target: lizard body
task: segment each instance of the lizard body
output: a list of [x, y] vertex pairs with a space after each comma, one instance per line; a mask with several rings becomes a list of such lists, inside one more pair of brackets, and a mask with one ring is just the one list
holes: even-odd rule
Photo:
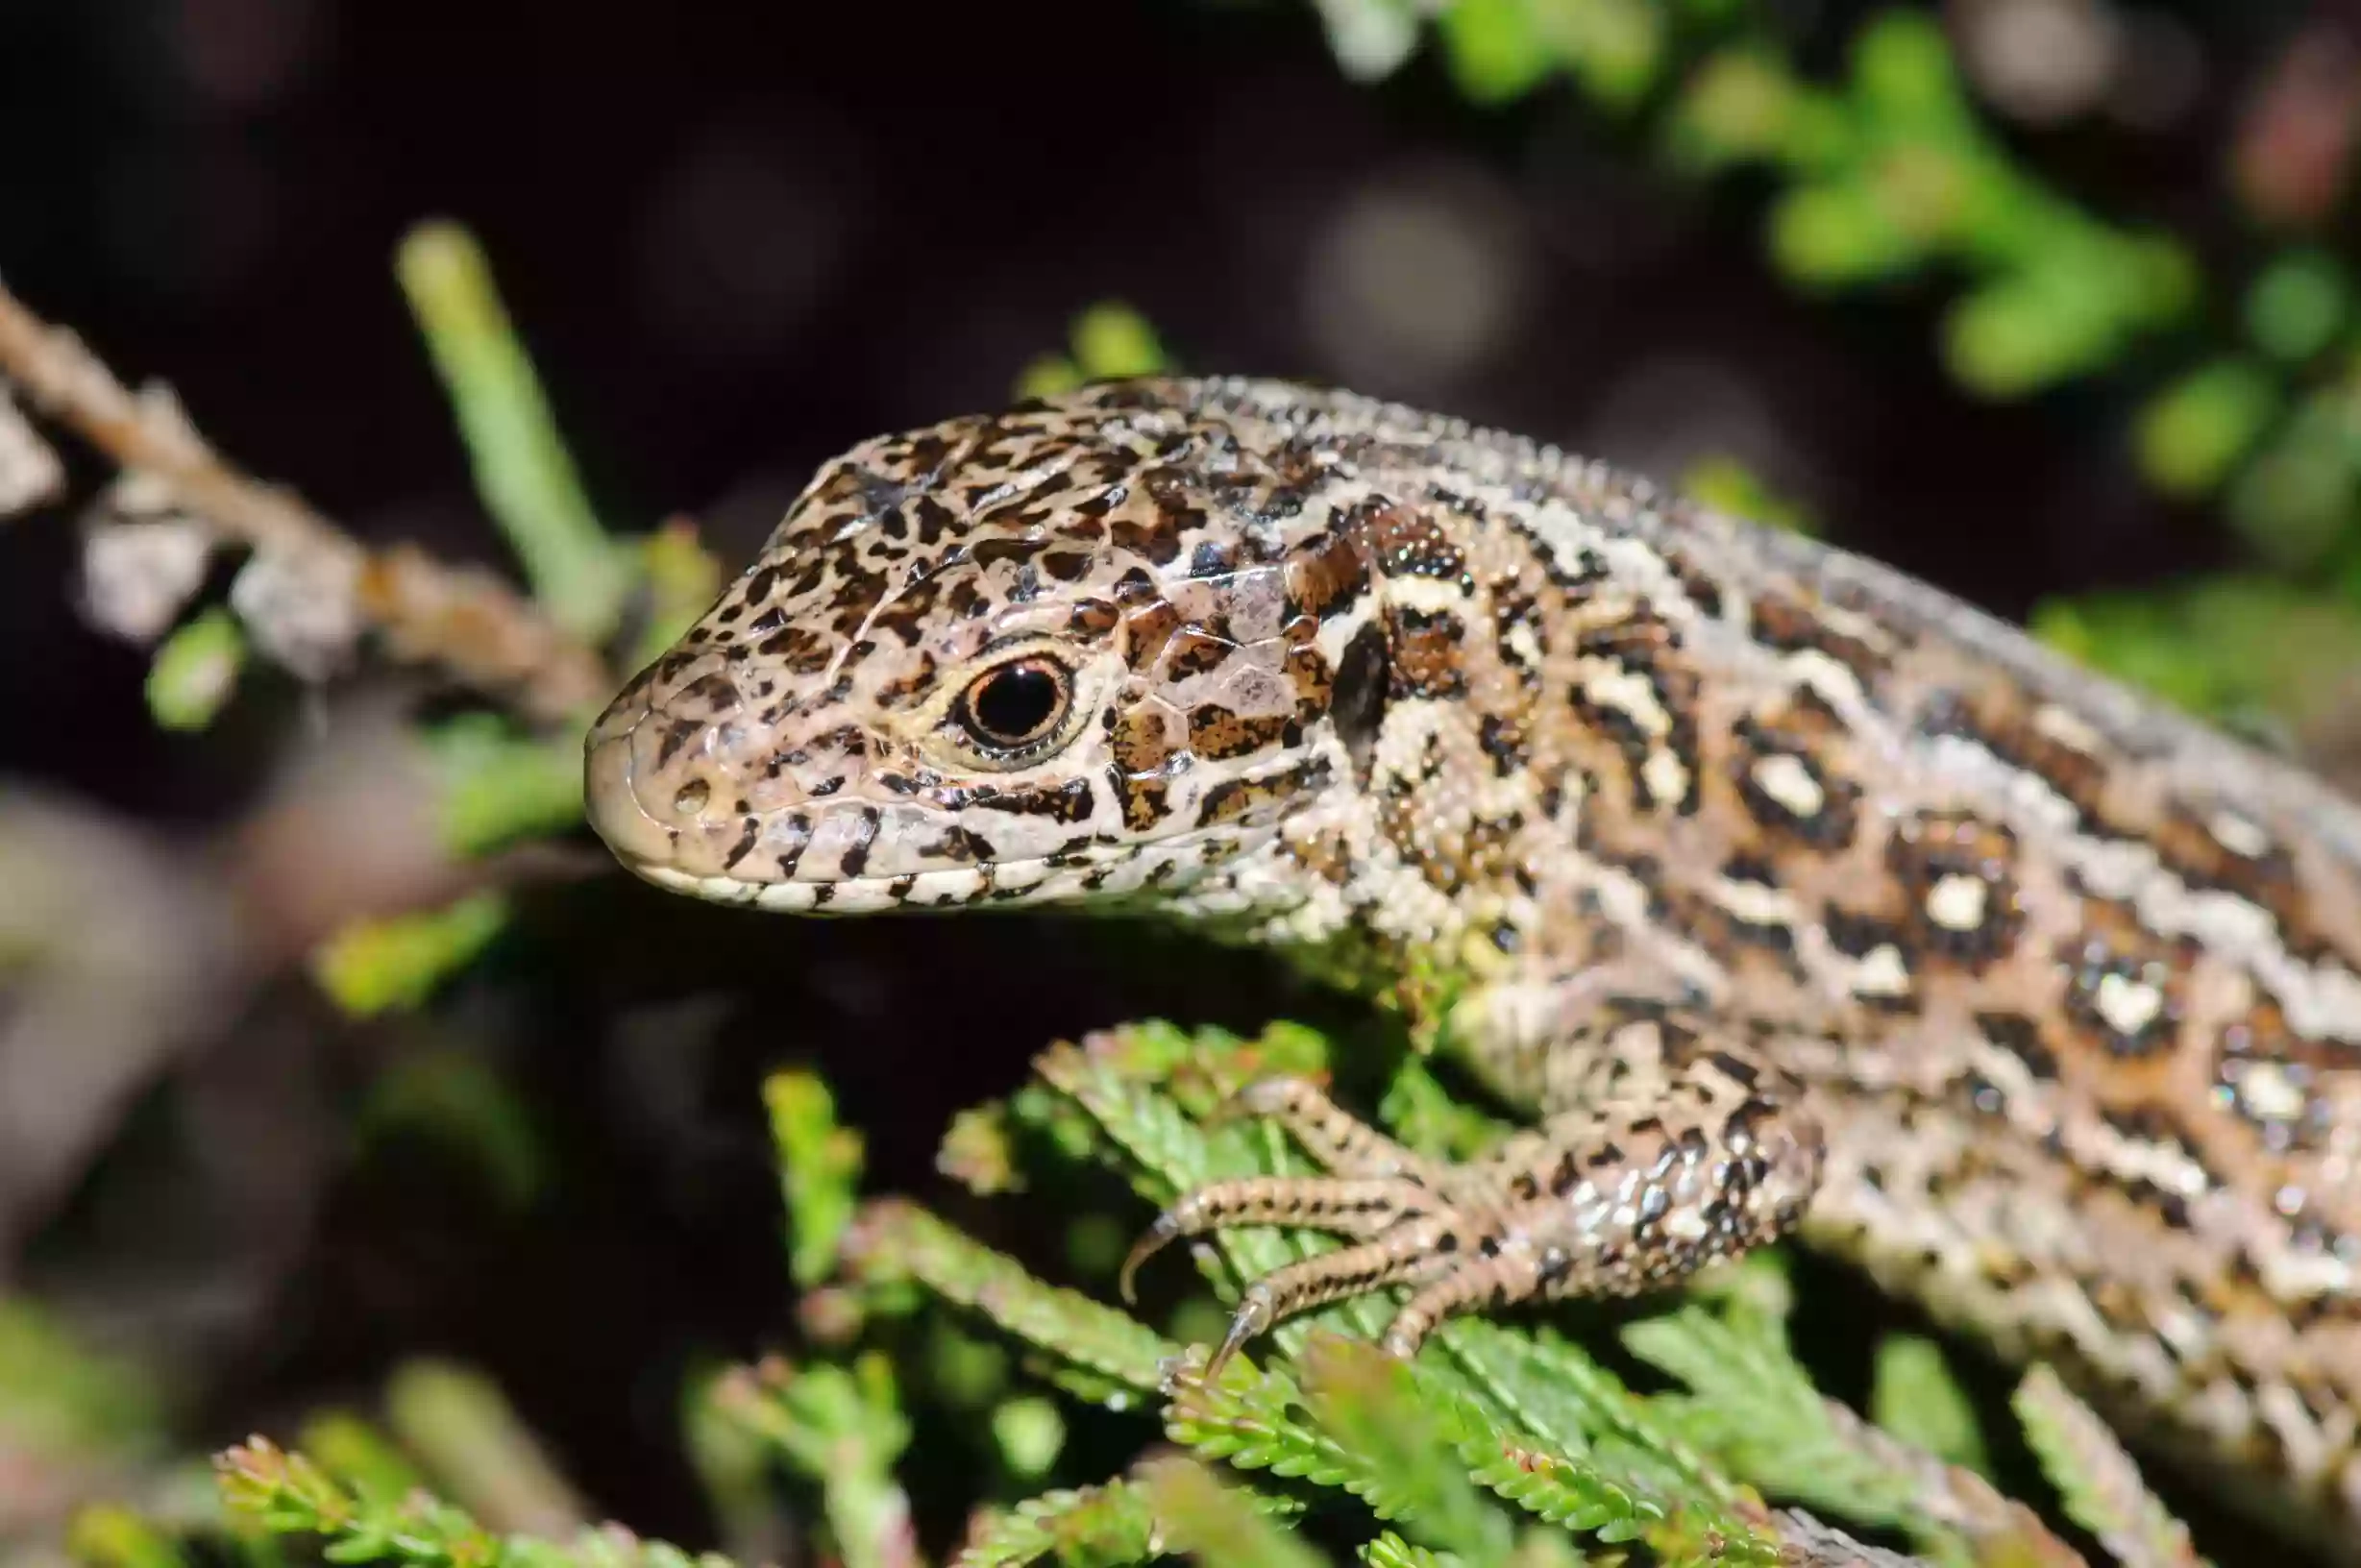
[[1455, 421], [1283, 382], [1168, 380], [1118, 383], [866, 443], [823, 468], [759, 556], [701, 622], [621, 695], [590, 737], [586, 795], [597, 830], [640, 875], [703, 898], [817, 914], [1077, 900], [1193, 921], [1396, 1000], [1537, 1121], [1482, 1162], [1440, 1167], [1396, 1147], [1295, 1080], [1250, 1091], [1323, 1161], [1326, 1177], [1217, 1184], [1161, 1215], [1149, 1243], [1228, 1223], [1310, 1224], [1350, 1242], [1254, 1286], [1225, 1348], [1304, 1306], [1393, 1284], [1409, 1288], [1388, 1344], [1406, 1355], [1441, 1315], [1532, 1297], [1640, 1291], [1791, 1231], [2016, 1359], [2047, 1358], [2142, 1439], [2233, 1473], [2333, 1543], [2361, 1537], [2361, 811], [2307, 775], [2071, 666], [1999, 622], [1876, 564], [1692, 507], [1615, 471]]

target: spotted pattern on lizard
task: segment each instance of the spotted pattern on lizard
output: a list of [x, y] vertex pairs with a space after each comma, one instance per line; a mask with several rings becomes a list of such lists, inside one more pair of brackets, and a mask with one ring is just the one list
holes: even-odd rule
[[1312, 1224], [1350, 1243], [1256, 1285], [1225, 1346], [1319, 1300], [1404, 1286], [1390, 1346], [1407, 1355], [1444, 1314], [1547, 1295], [1641, 1292], [1793, 1232], [2014, 1358], [2045, 1357], [2149, 1441], [2213, 1464], [2335, 1539], [2361, 1530], [2361, 811], [2304, 774], [2073, 668], [1979, 612], [1872, 563], [1690, 506], [1632, 477], [1515, 438], [1351, 396], [1266, 381], [1154, 380], [1107, 385], [865, 443], [824, 467], [715, 608], [619, 697], [589, 741], [587, 796], [597, 829], [637, 873], [701, 898], [813, 914], [1068, 902], [1185, 920], [1393, 1001], [1537, 1118], [1506, 1147], [1466, 1167], [1422, 1162], [1294, 1080], [1248, 1094], [1322, 1158], [1324, 1177], [1224, 1184], [1176, 1203], [1149, 1243], [1228, 1223]]

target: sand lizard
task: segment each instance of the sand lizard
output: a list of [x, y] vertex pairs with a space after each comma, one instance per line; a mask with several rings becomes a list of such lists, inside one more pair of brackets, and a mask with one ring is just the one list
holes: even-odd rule
[[1629, 476], [1510, 436], [1353, 396], [1262, 380], [1144, 380], [870, 441], [823, 467], [756, 560], [700, 623], [620, 695], [589, 739], [586, 794], [596, 829], [637, 873], [704, 899], [813, 914], [1071, 901], [1169, 917], [1285, 951], [1336, 981], [1390, 996], [1537, 1120], [1488, 1159], [1443, 1167], [1402, 1150], [1299, 1080], [1251, 1090], [1330, 1174], [1219, 1184], [1161, 1215], [1149, 1241], [1244, 1222], [1311, 1225], [1349, 1242], [1253, 1286], [1229, 1343], [1319, 1300], [1406, 1286], [1388, 1344], [1406, 1355], [1445, 1313], [1568, 1294], [1639, 1292], [1790, 1232], [2015, 1358], [2049, 1358], [2141, 1439], [2209, 1461], [2332, 1538], [2361, 1538], [2361, 811], [2300, 772], [2077, 669], [1994, 619], [1874, 563], [1700, 509]]

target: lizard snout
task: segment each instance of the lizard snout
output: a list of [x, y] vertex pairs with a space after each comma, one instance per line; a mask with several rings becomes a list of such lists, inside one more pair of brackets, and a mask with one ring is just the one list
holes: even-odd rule
[[722, 659], [712, 657], [686, 668], [652, 667], [630, 683], [606, 709], [585, 739], [584, 809], [593, 828], [617, 855], [637, 871], [695, 866], [701, 870], [726, 853], [727, 845], [706, 842], [740, 831], [729, 776], [732, 753], [743, 749], [744, 703]]

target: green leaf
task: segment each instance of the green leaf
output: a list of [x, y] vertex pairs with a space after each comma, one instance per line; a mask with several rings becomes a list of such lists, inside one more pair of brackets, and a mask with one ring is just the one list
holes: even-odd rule
[[2343, 400], [2315, 398], [2306, 402], [2269, 441], [2231, 484], [2227, 506], [2232, 525], [2269, 564], [2288, 573], [2324, 562], [2349, 534], [2361, 486], [2361, 473], [2346, 444]]
[[394, 1562], [415, 1568], [735, 1568], [726, 1558], [714, 1554], [691, 1555], [662, 1542], [644, 1542], [616, 1527], [581, 1532], [567, 1544], [527, 1535], [496, 1536], [463, 1510], [422, 1493], [411, 1493], [397, 1503], [362, 1496], [337, 1482], [305, 1455], [283, 1451], [257, 1437], [215, 1457], [216, 1484], [231, 1512], [273, 1534], [325, 1537], [325, 1557], [333, 1562]]
[[1745, 161], [1810, 162], [1814, 161], [1803, 133], [1815, 119], [1823, 124], [1830, 106], [1817, 92], [1799, 82], [1787, 64], [1756, 42], [1728, 45], [1710, 55], [1694, 70], [1666, 120], [1663, 134], [1666, 156], [1676, 168], [1702, 175]]
[[553, 738], [525, 733], [500, 714], [466, 713], [421, 731], [436, 779], [441, 837], [453, 855], [463, 858], [479, 857], [520, 842], [572, 830], [580, 822], [582, 804], [582, 751], [580, 736], [571, 733]]
[[127, 1507], [111, 1504], [86, 1507], [75, 1514], [67, 1531], [66, 1550], [85, 1568], [182, 1568], [186, 1560], [174, 1539]]
[[1960, 1467], [1989, 1475], [1990, 1463], [1979, 1422], [1964, 1391], [1952, 1376], [1939, 1346], [1933, 1340], [1914, 1335], [1889, 1334], [1881, 1340], [1877, 1350], [1870, 1409], [1873, 1421], [1895, 1436]]
[[1451, 78], [1464, 95], [1477, 104], [1503, 104], [1529, 93], [1550, 75], [1558, 63], [1556, 53], [1537, 24], [1534, 5], [1527, 0], [1454, 0], [1436, 19]]
[[524, 566], [536, 598], [559, 625], [594, 643], [612, 632], [621, 610], [627, 576], [626, 557], [602, 527], [581, 486], [534, 369], [504, 310], [480, 245], [468, 232], [453, 223], [421, 224], [406, 235], [397, 252], [396, 273], [454, 406], [483, 501]]
[[1034, 1395], [1000, 1402], [991, 1412], [990, 1422], [994, 1442], [1009, 1473], [1021, 1479], [1035, 1480], [1046, 1474], [1061, 1454], [1067, 1435], [1066, 1423], [1055, 1403]]
[[2058, 1490], [2070, 1517], [2098, 1537], [2116, 1560], [2126, 1563], [2201, 1565], [2185, 1529], [2142, 1483], [2136, 1464], [2102, 1421], [2069, 1392], [2047, 1364], [2035, 1364], [2021, 1381], [2010, 1401], [2046, 1476]]
[[550, 1533], [578, 1526], [584, 1516], [583, 1505], [527, 1423], [492, 1379], [469, 1367], [440, 1360], [417, 1359], [397, 1367], [387, 1382], [384, 1400], [385, 1422], [408, 1454], [415, 1457], [433, 1485], [463, 1507], [507, 1524]]
[[716, 1409], [737, 1419], [799, 1473], [820, 1483], [829, 1534], [848, 1568], [883, 1568], [912, 1560], [909, 1501], [896, 1480], [893, 1469], [911, 1438], [890, 1366], [881, 1355], [868, 1354], [848, 1367], [825, 1363], [796, 1367], [775, 1360], [726, 1376], [715, 1388]]
[[1147, 320], [1128, 306], [1113, 301], [1094, 305], [1077, 319], [1070, 333], [1074, 361], [1084, 377], [1092, 380], [1130, 378], [1163, 373], [1169, 368], [1169, 359]]
[[647, 592], [645, 622], [634, 648], [633, 667], [645, 666], [664, 654], [713, 602], [721, 592], [723, 571], [719, 559], [701, 543], [695, 524], [686, 518], [675, 518], [638, 541], [638, 569]]
[[1272, 1522], [1267, 1509], [1242, 1489], [1225, 1483], [1202, 1465], [1183, 1459], [1162, 1459], [1142, 1466], [1139, 1483], [1146, 1494], [1169, 1547], [1214, 1568], [1324, 1568], [1325, 1558]]
[[1682, 478], [1681, 488], [1700, 503], [1732, 515], [1809, 537], [1819, 533], [1819, 525], [1807, 506], [1774, 492], [1752, 468], [1731, 453], [1713, 453], [1696, 459]]
[[1892, 9], [1878, 14], [1857, 33], [1852, 45], [1855, 98], [1864, 114], [1885, 125], [1888, 135], [1906, 134], [1915, 139], [1965, 145], [1980, 135], [1953, 61], [1949, 43], [1938, 18], [1928, 12]]
[[147, 1453], [161, 1442], [165, 1410], [152, 1373], [136, 1360], [107, 1353], [81, 1337], [59, 1315], [28, 1299], [0, 1295], [0, 1448], [82, 1462], [102, 1455]]
[[854, 1212], [856, 1187], [864, 1164], [860, 1135], [836, 1123], [832, 1096], [822, 1079], [807, 1072], [792, 1070], [774, 1073], [764, 1084], [764, 1096], [779, 1167], [782, 1199], [787, 1215], [791, 1279], [806, 1290], [820, 1283], [836, 1267], [840, 1244]]
[[1626, 1327], [1622, 1337], [1635, 1355], [1689, 1384], [1690, 1397], [1663, 1396], [1650, 1403], [1658, 1409], [1675, 1412], [1683, 1434], [1734, 1472], [1768, 1491], [1878, 1525], [1906, 1525], [1924, 1538], [1948, 1539], [1949, 1528], [1920, 1507], [1919, 1478], [1892, 1468], [1850, 1439], [1850, 1432], [1832, 1422], [1831, 1408], [1788, 1352], [1777, 1327], [1745, 1314], [1725, 1315], [1692, 1306]]
[[2200, 496], [2215, 488], [2250, 448], [2277, 411], [2280, 402], [2276, 382], [2260, 367], [2244, 359], [2225, 358], [2191, 372], [2152, 399], [2142, 410], [2135, 428], [2136, 450], [2143, 472], [2161, 491], [2177, 496]]
[[1666, 51], [1665, 22], [1659, 5], [1650, 0], [1525, 0], [1531, 10], [1533, 30], [1544, 47], [1571, 66], [1578, 81], [1593, 101], [1613, 113], [1630, 110], [1658, 82]]
[[1507, 1518], [1488, 1504], [1453, 1458], [1455, 1440], [1482, 1422], [1463, 1409], [1456, 1432], [1437, 1417], [1433, 1389], [1424, 1386], [1409, 1365], [1367, 1343], [1324, 1334], [1308, 1341], [1300, 1364], [1307, 1409], [1327, 1433], [1354, 1454], [1369, 1478], [1367, 1493], [1382, 1517], [1396, 1521], [1412, 1540], [1480, 1562], [1497, 1561], [1510, 1544]]
[[1115, 1408], [1135, 1407], [1159, 1386], [1164, 1363], [1179, 1356], [1182, 1349], [1137, 1321], [1077, 1293], [1037, 1280], [1012, 1260], [980, 1244], [920, 1208], [898, 1199], [871, 1204], [863, 1213], [846, 1248], [846, 1262], [858, 1280], [873, 1288], [898, 1279], [914, 1279], [939, 1297], [980, 1314], [1008, 1333], [1103, 1384], [1106, 1402]]
[[1847, 285], [1894, 275], [1918, 262], [1924, 252], [1918, 240], [1895, 221], [1881, 194], [1866, 182], [1849, 179], [1798, 184], [1775, 201], [1770, 217], [1770, 245], [1774, 262], [1794, 282], [1815, 288]]
[[160, 726], [175, 731], [197, 731], [208, 727], [233, 694], [245, 663], [246, 640], [236, 621], [229, 611], [218, 607], [207, 610], [175, 630], [158, 649], [145, 682], [145, 695], [150, 713]]
[[488, 889], [466, 896], [442, 909], [353, 921], [314, 951], [310, 967], [314, 980], [336, 1005], [353, 1017], [365, 1017], [422, 1005], [445, 980], [480, 956], [506, 925], [511, 911], [504, 894]]
[[1154, 1559], [1159, 1526], [1146, 1489], [1125, 1479], [1092, 1487], [1053, 1491], [1026, 1501], [1010, 1509], [990, 1511], [979, 1518], [963, 1548], [951, 1560], [951, 1568], [1015, 1568], [1047, 1559], [1064, 1568], [1119, 1568]]
[[2323, 252], [2304, 250], [2275, 257], [2250, 285], [2244, 304], [2248, 333], [2259, 349], [2290, 364], [2307, 360], [2327, 349], [2345, 323], [2349, 309], [2349, 285], [2337, 258]]
[[424, 1477], [391, 1438], [353, 1411], [333, 1409], [316, 1412], [302, 1427], [299, 1447], [336, 1482], [364, 1497], [392, 1504], [426, 1484]]

